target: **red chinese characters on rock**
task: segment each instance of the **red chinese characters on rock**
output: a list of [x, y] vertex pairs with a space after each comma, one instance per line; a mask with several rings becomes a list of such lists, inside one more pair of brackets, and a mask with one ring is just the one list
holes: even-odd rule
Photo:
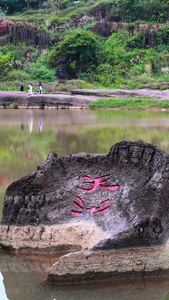
[[3, 28], [1, 28], [2, 26], [2, 24], [0, 24], [0, 31], [3, 31]]
[[[85, 211], [89, 211], [90, 214], [94, 214], [103, 213], [107, 211], [111, 206], [110, 201], [109, 199], [102, 201], [98, 206], [86, 207], [85, 203], [84, 202], [80, 197], [76, 196], [76, 197], [78, 201], [73, 201], [74, 205], [81, 211], [78, 211], [72, 210], [71, 213], [76, 216], [78, 216], [82, 215]], [[112, 175], [105, 175], [105, 176], [93, 178], [94, 177], [83, 176], [84, 179], [91, 180], [83, 183], [89, 185], [93, 187], [90, 189], [76, 188], [79, 190], [89, 193], [91, 193], [97, 190], [98, 188], [106, 190], [113, 191], [117, 190], [119, 187], [118, 185], [110, 186], [104, 186], [104, 185], [108, 180], [108, 178]]]
[[118, 186], [110, 186], [106, 187], [102, 185], [104, 184], [109, 180], [105, 180], [103, 181], [104, 178], [107, 178], [111, 176], [112, 175], [105, 175], [107, 176], [98, 177], [94, 178], [85, 176], [82, 178], [87, 179], [88, 179], [92, 181], [93, 182], [84, 182], [84, 184], [87, 184], [93, 186], [92, 188], [88, 190], [88, 189], [77, 188], [82, 191], [87, 191], [85, 192], [89, 193], [93, 192], [99, 188], [112, 191], [116, 190], [120, 187]]
[[111, 206], [110, 204], [109, 206], [110, 200], [106, 200], [100, 203], [99, 206], [93, 206], [89, 208], [86, 208], [85, 205], [84, 201], [79, 197], [78, 196], [76, 197], [77, 199], [80, 203], [79, 205], [77, 202], [73, 201], [75, 202], [73, 202], [75, 206], [79, 208], [81, 210], [80, 212], [74, 211], [72, 211], [72, 214], [76, 216], [83, 214], [84, 209], [85, 210], [90, 212], [90, 214], [98, 213], [102, 213], [108, 210]]

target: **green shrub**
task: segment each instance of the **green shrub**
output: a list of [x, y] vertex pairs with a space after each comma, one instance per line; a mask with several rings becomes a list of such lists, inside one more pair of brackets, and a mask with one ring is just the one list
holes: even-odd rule
[[58, 60], [65, 56], [69, 57], [69, 60], [76, 65], [76, 74], [79, 74], [85, 72], [90, 72], [95, 69], [98, 64], [99, 66], [99, 63], [101, 59], [102, 54], [103, 46], [99, 38], [93, 33], [88, 31], [78, 30], [74, 30], [67, 36], [66, 36], [64, 40], [58, 43], [56, 47], [49, 53], [49, 58], [50, 66], [53, 67], [57, 67], [58, 63]]
[[144, 64], [140, 64], [138, 65], [134, 65], [134, 66], [130, 68], [130, 74], [133, 75], [143, 74], [145, 69], [145, 65]]
[[164, 85], [162, 86], [160, 86], [160, 90], [164, 90], [168, 89], [168, 86]]
[[40, 58], [34, 63], [27, 63], [25, 66], [25, 71], [30, 74], [30, 78], [36, 80], [47, 81], [45, 82], [53, 81], [54, 79], [55, 71], [53, 70], [48, 69], [44, 63], [43, 59], [41, 58]]
[[39, 67], [35, 64], [33, 69], [32, 67], [32, 70], [31, 75], [32, 79], [38, 80], [40, 79], [42, 81], [47, 81], [45, 82], [53, 81], [54, 79], [55, 72], [52, 70], [46, 68], [42, 66], [39, 66]]
[[5, 80], [12, 81], [19, 81], [21, 80], [26, 81], [30, 79], [30, 74], [27, 73], [22, 70], [14, 69], [11, 70], [7, 73], [5, 77], [7, 79]]
[[0, 84], [0, 90], [3, 91], [13, 91], [17, 90], [18, 92], [18, 86], [14, 85], [9, 84], [11, 83], [6, 83], [4, 84]]

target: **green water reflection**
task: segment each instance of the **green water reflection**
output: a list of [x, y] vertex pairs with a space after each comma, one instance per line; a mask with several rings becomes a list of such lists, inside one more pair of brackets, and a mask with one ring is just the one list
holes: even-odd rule
[[154, 144], [169, 153], [169, 113], [163, 112], [158, 112], [116, 111], [67, 111], [59, 111], [55, 110], [51, 111], [21, 111], [13, 110], [9, 111], [1, 110], [0, 113], [0, 173], [5, 186], [14, 180], [16, 180], [22, 176], [36, 170], [37, 166], [45, 161], [50, 150], [54, 150], [60, 157], [72, 153], [82, 152], [97, 153], [107, 153], [115, 143], [123, 140], [136, 140], [140, 139]]
[[106, 111], [72, 110], [0, 110], [0, 211], [1, 211], [4, 192], [6, 187], [12, 182], [27, 174], [36, 171], [38, 165], [44, 163], [50, 150], [54, 150], [60, 157], [71, 153], [85, 152], [92, 153], [107, 153], [114, 144], [123, 140], [136, 140], [140, 139], [156, 145], [160, 148], [169, 153], [169, 112], [163, 112], [126, 111], [116, 111], [110, 110]]

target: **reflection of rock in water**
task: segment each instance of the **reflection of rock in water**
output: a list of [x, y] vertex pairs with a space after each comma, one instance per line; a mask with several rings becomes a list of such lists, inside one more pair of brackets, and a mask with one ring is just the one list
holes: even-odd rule
[[[52, 298], [46, 294], [44, 296], [44, 290], [45, 286], [41, 282], [45, 279], [46, 273], [50, 268], [52, 264], [57, 258], [55, 255], [55, 259], [51, 257], [43, 256], [39, 259], [39, 257], [33, 256], [31, 258], [19, 256], [12, 255], [5, 251], [0, 250], [0, 268], [3, 278], [3, 283], [6, 291], [7, 299], [14, 300], [30, 300], [30, 299], [34, 300], [36, 299], [47, 300]], [[1, 298], [2, 294], [0, 294], [0, 300], [7, 300], [5, 299]]]
[[165, 299], [165, 296], [168, 292], [168, 282], [156, 280], [150, 281], [131, 281], [133, 280], [122, 282], [118, 281], [114, 282], [104, 282], [73, 285], [61, 286], [56, 286], [56, 287], [42, 283], [44, 271], [51, 263], [49, 257], [36, 261], [34, 256], [32, 259], [11, 255], [1, 250], [0, 251], [0, 268], [4, 281], [5, 290], [6, 290], [7, 299], [0, 299], [3, 300], [45, 300], [51, 300], [55, 299], [60, 300], [88, 300], [86, 299], [99, 300], [141, 300], [145, 299], [148, 300], [161, 299], [168, 300], [168, 294]]
[[[159, 280], [158, 279], [149, 281], [136, 281], [132, 280], [123, 282], [117, 281], [104, 283], [104, 282], [62, 286], [54, 287], [41, 282], [44, 278], [45, 270], [49, 269], [53, 259], [48, 256], [42, 256], [38, 261], [36, 256], [24, 258], [26, 257], [12, 255], [5, 251], [0, 250], [0, 269], [4, 280], [3, 282], [8, 300], [51, 300], [55, 299], [60, 300], [84, 300], [88, 299], [97, 300], [141, 300], [145, 299], [151, 300], [158, 299], [169, 300], [168, 287], [168, 282]], [[0, 296], [0, 300], [6, 300], [5, 297], [1, 299], [2, 293]]]
[[58, 300], [85, 300], [89, 299], [94, 300], [141, 300], [145, 299], [148, 300], [169, 300], [164, 298], [168, 290], [168, 283], [156, 280], [151, 282], [141, 281], [131, 281], [121, 282], [117, 281], [113, 283], [112, 282], [106, 283], [93, 283], [86, 285], [87, 284], [73, 285], [69, 285], [58, 287], [54, 291], [50, 292], [52, 299], [54, 298]]

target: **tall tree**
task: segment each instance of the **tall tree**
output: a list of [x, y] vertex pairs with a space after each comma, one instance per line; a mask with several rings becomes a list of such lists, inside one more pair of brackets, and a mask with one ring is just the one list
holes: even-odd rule
[[74, 30], [62, 41], [52, 50], [49, 56], [49, 60], [52, 67], [58, 67], [58, 60], [67, 57], [68, 62], [69, 66], [74, 64], [76, 77], [77, 77], [83, 72], [88, 72], [93, 70], [98, 65], [101, 60], [102, 56], [102, 51], [103, 47], [102, 43], [99, 38], [93, 33], [89, 31], [79, 30]]
[[11, 14], [15, 12], [21, 12], [26, 6], [26, 1], [24, 0], [0, 0], [0, 7], [5, 13], [10, 14]]
[[37, 8], [39, 4], [39, 0], [26, 0], [28, 10], [29, 9], [33, 7], [36, 7]]

